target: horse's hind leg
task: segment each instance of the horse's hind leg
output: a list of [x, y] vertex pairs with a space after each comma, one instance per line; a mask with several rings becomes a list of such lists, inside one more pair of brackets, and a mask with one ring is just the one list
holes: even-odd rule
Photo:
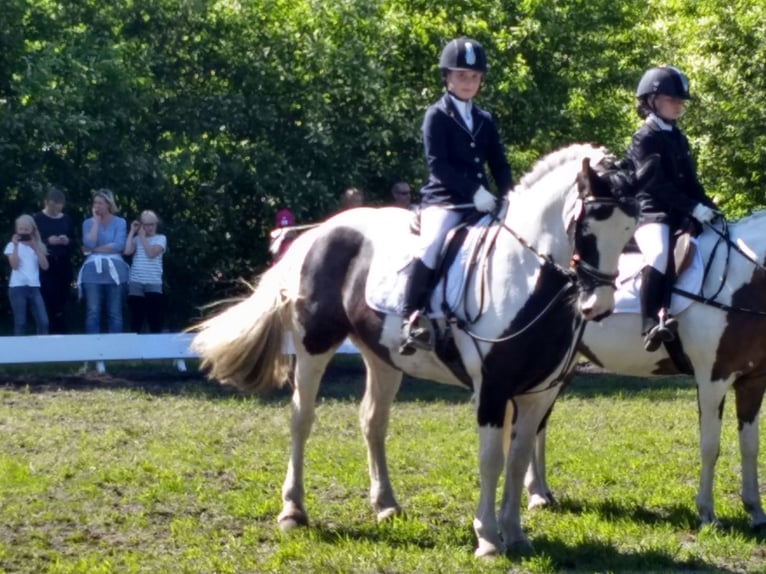
[[735, 382], [736, 413], [738, 421], [742, 479], [741, 498], [745, 509], [750, 516], [751, 527], [759, 529], [766, 527], [766, 517], [762, 507], [758, 479], [757, 462], [759, 447], [759, 413], [766, 387], [766, 378]]
[[371, 350], [361, 347], [366, 369], [366, 389], [360, 407], [360, 423], [367, 446], [370, 481], [370, 500], [379, 521], [401, 512], [401, 508], [396, 501], [390, 480], [385, 449], [385, 445], [391, 406], [402, 380], [402, 373], [380, 359]]
[[283, 508], [277, 519], [281, 530], [288, 530], [295, 527], [308, 525], [308, 517], [304, 505], [304, 489], [303, 478], [305, 446], [311, 431], [315, 416], [315, 402], [322, 376], [335, 350], [319, 355], [311, 355], [302, 348], [296, 349], [295, 382], [292, 398], [291, 437], [291, 452], [287, 472], [282, 489]]

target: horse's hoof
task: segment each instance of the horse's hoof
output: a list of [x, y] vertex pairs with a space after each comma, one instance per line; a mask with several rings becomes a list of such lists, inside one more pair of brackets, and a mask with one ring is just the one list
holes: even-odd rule
[[474, 553], [475, 557], [483, 559], [490, 559], [495, 557], [501, 553], [497, 546], [487, 541], [479, 541], [478, 547], [476, 549]]
[[383, 522], [389, 520], [393, 517], [401, 514], [401, 508], [397, 507], [391, 507], [383, 510], [377, 513], [376, 517], [378, 522]]
[[513, 556], [528, 555], [532, 553], [533, 549], [532, 545], [529, 541], [525, 539], [520, 539], [522, 540], [517, 540], [508, 545], [506, 553], [509, 556]]
[[279, 529], [283, 532], [287, 532], [302, 527], [307, 527], [309, 524], [307, 516], [300, 514], [295, 514], [278, 518], [278, 523]]
[[542, 508], [546, 508], [552, 505], [552, 501], [545, 496], [536, 494], [530, 496], [529, 499], [527, 509], [529, 510], [533, 510]]

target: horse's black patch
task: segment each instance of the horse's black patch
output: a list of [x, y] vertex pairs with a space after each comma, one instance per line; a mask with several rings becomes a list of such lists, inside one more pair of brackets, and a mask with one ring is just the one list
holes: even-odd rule
[[359, 231], [345, 227], [337, 227], [315, 241], [307, 253], [302, 266], [299, 293], [299, 297], [295, 304], [298, 319], [305, 329], [305, 335], [302, 342], [307, 351], [312, 354], [321, 354], [340, 344], [347, 336], [352, 329], [343, 304], [344, 286], [348, 280], [352, 261], [359, 255], [364, 243], [364, 237]]
[[[484, 361], [484, 374], [477, 416], [479, 426], [489, 425], [501, 427], [503, 425], [507, 401], [516, 395], [522, 394], [550, 377], [552, 373], [552, 366], [560, 364], [570, 352], [575, 340], [580, 318], [576, 303], [577, 292], [576, 285], [552, 265], [542, 267], [535, 290], [510, 325], [498, 338], [526, 329], [523, 335], [493, 345]], [[546, 310], [546, 306], [559, 296], [563, 289], [564, 295], [552, 307]]]

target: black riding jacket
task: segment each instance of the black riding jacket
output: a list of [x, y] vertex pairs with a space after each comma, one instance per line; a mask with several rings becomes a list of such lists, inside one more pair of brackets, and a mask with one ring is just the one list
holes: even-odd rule
[[634, 134], [626, 156], [634, 162], [637, 174], [636, 197], [639, 202], [641, 211], [639, 223], [650, 222], [668, 223], [673, 230], [680, 226], [699, 202], [717, 210], [715, 205], [706, 195], [696, 176], [696, 170], [687, 138], [674, 124], [673, 130], [664, 130], [653, 121], [649, 119]]
[[489, 183], [483, 165], [488, 165], [499, 194], [507, 193], [513, 185], [511, 171], [497, 127], [491, 115], [474, 104], [472, 108], [473, 130], [469, 130], [461, 118], [449, 96], [445, 94], [442, 98], [429, 107], [425, 115], [423, 125], [423, 140], [429, 171], [429, 179], [420, 191], [423, 205], [472, 203], [474, 193], [482, 186], [489, 189]]

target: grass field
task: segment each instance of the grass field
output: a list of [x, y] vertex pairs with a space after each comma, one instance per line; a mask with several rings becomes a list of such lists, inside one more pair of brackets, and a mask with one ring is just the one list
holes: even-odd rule
[[110, 376], [85, 378], [50, 373], [46, 378], [22, 376], [20, 370], [0, 372], [0, 571], [76, 573], [146, 572], [233, 573], [256, 572], [354, 573], [657, 572], [766, 572], [763, 537], [750, 532], [739, 498], [739, 459], [733, 410], [728, 404], [714, 494], [723, 529], [698, 529], [694, 503], [698, 474], [696, 394], [689, 380], [646, 381], [599, 375], [581, 375], [557, 404], [549, 429], [549, 482], [560, 502], [554, 509], [523, 513], [525, 528], [536, 550], [532, 555], [481, 561], [472, 557], [474, 539], [471, 522], [478, 495], [477, 442], [469, 393], [461, 389], [406, 379], [393, 412], [388, 443], [392, 478], [406, 515], [378, 526], [367, 500], [368, 483], [365, 452], [357, 421], [357, 401], [362, 391], [360, 365], [355, 357], [337, 358], [321, 392], [318, 418], [307, 452], [306, 488], [311, 527], [284, 536], [275, 526], [289, 445], [289, 396], [285, 391], [266, 397], [243, 397], [197, 377], [159, 370], [151, 373], [110, 365]]

